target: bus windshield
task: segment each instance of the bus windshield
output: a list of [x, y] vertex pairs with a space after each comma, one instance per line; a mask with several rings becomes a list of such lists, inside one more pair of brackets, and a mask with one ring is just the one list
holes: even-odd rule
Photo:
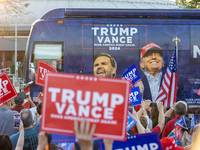
[[[46, 62], [51, 65], [55, 68], [56, 68], [58, 72], [63, 72], [63, 44], [61, 43], [35, 43], [34, 45], [32, 58], [31, 62], [33, 62], [34, 63], [35, 71], [37, 71], [37, 68], [38, 60], [42, 60], [42, 61]], [[29, 80], [32, 80], [31, 77], [29, 74]], [[31, 74], [31, 72], [28, 73]], [[38, 73], [36, 72], [35, 72], [36, 74]]]

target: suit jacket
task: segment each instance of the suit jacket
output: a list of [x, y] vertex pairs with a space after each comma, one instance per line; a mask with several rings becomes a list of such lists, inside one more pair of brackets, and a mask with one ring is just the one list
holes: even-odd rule
[[[140, 72], [140, 76], [141, 76], [144, 87], [143, 99], [148, 99], [152, 101], [152, 97], [149, 84], [146, 76], [143, 72]], [[179, 82], [178, 83], [177, 94], [176, 98], [176, 102], [181, 100], [185, 101], [185, 89], [183, 84]], [[165, 74], [162, 74], [162, 78], [160, 84], [160, 88], [161, 86], [162, 82], [164, 75]]]

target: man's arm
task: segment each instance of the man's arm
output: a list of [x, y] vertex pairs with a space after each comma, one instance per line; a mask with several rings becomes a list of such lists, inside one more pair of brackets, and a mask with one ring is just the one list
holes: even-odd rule
[[104, 144], [105, 148], [105, 150], [112, 150], [113, 142], [115, 141], [108, 139], [103, 139]]
[[176, 101], [171, 108], [163, 115], [166, 117], [170, 117], [175, 107], [176, 103]]
[[48, 139], [45, 133], [46, 132], [40, 132], [38, 136], [38, 143], [37, 150], [44, 150], [45, 148], [48, 144]]
[[160, 126], [161, 132], [162, 132], [165, 122], [165, 121], [164, 113], [163, 106], [162, 102], [158, 102], [157, 105], [157, 107], [159, 112], [158, 123], [159, 128]]
[[18, 140], [17, 145], [15, 149], [16, 150], [23, 150], [24, 140], [24, 130], [23, 123], [20, 119], [20, 124], [19, 128], [20, 134]]
[[141, 125], [139, 118], [135, 110], [134, 111], [134, 106], [132, 109], [132, 114], [135, 118], [137, 121], [136, 125], [138, 130], [138, 132], [139, 134], [144, 133], [145, 133], [144, 127]]
[[[142, 116], [143, 113], [146, 113], [147, 108], [148, 109], [151, 103], [151, 101], [150, 100], [146, 100], [141, 102], [141, 107], [139, 111], [137, 112], [138, 118]], [[146, 115], [148, 114], [144, 114]]]
[[33, 102], [30, 96], [29, 94], [27, 99], [30, 103], [32, 108], [33, 107], [37, 107], [36, 106]]

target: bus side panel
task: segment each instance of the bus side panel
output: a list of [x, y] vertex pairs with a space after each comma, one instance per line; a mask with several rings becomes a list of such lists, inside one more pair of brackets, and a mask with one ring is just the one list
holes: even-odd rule
[[[200, 41], [199, 37], [200, 33], [199, 21], [192, 22], [191, 20], [177, 19], [154, 19], [142, 18], [140, 19], [130, 18], [64, 18], [64, 24], [55, 24], [56, 20], [38, 22], [35, 26], [30, 41], [30, 48], [32, 49], [34, 42], [64, 42], [64, 72], [73, 73], [81, 73], [91, 75], [93, 74], [93, 56], [98, 52], [104, 52], [109, 54], [115, 58], [118, 64], [117, 73], [117, 77], [120, 78], [125, 70], [135, 62], [139, 70], [140, 52], [143, 46], [151, 42], [152, 42], [160, 46], [164, 52], [164, 66], [162, 70], [165, 73], [167, 66], [168, 68], [169, 61], [175, 48], [175, 42], [171, 41], [176, 36], [182, 40], [178, 44], [178, 79], [185, 85], [186, 101], [190, 104], [199, 104], [200, 102], [199, 95], [196, 94], [199, 89], [200, 79], [199, 73], [200, 59]], [[32, 51], [31, 49], [29, 54], [31, 55]], [[41, 24], [39, 28], [37, 24]]]
[[[58, 20], [52, 19], [50, 20], [42, 20], [37, 22], [34, 26], [31, 34], [29, 46], [29, 63], [33, 61], [34, 60], [32, 60], [34, 56], [33, 55], [34, 44], [39, 43], [56, 43], [54, 42], [64, 43], [65, 39], [65, 25], [64, 21], [65, 20], [59, 19], [61, 22], [61, 20], [64, 22], [62, 23], [58, 23]], [[43, 87], [40, 86], [35, 84], [32, 84], [30, 88], [30, 94], [33, 100], [35, 100], [36, 104], [38, 94], [43, 91]], [[32, 79], [28, 78], [27, 82], [30, 82], [31, 80]], [[35, 64], [35, 69], [37, 69], [37, 64]], [[64, 46], [63, 49], [65, 49]]]
[[[65, 48], [66, 46], [65, 53], [65, 69], [64, 67], [65, 72], [72, 73], [81, 73], [91, 75], [93, 74], [92, 67], [93, 69], [93, 32], [90, 32], [92, 27], [93, 27], [93, 20], [91, 19], [83, 19], [79, 18], [75, 19], [71, 18], [67, 18], [66, 21], [66, 35]], [[88, 28], [87, 24], [91, 26]]]
[[[147, 44], [152, 42], [160, 46], [164, 52], [164, 66], [162, 71], [165, 72], [171, 58], [173, 52], [175, 48], [175, 42], [172, 42], [172, 39], [176, 37], [176, 36], [182, 40], [178, 44], [178, 81], [183, 83], [185, 85], [186, 101], [190, 104], [198, 104], [199, 102], [197, 92], [200, 86], [195, 84], [199, 83], [199, 71], [197, 66], [200, 66], [199, 58], [199, 38], [197, 38], [199, 34], [199, 29], [198, 25], [192, 26], [189, 21], [184, 22], [180, 20], [176, 19], [175, 20], [169, 19], [168, 21], [160, 19], [157, 20], [147, 21], [144, 18], [136, 22], [133, 18], [117, 19], [108, 19], [94, 19], [94, 27], [96, 27], [94, 34], [94, 55], [98, 52], [103, 52], [111, 54], [116, 60], [118, 65], [117, 72], [117, 77], [121, 77], [122, 74], [131, 64], [136, 63], [139, 69], [140, 54], [141, 48]], [[137, 29], [136, 33], [131, 35], [133, 40], [128, 45], [127, 40], [124, 45], [123, 41], [113, 42], [112, 39], [117, 37], [127, 39], [130, 35], [130, 28], [133, 27]], [[123, 32], [126, 34], [120, 34], [120, 27], [125, 30], [127, 27], [129, 32]], [[193, 58], [193, 52], [197, 55], [197, 59]], [[191, 73], [192, 69], [197, 72], [192, 72], [192, 76]], [[192, 83], [191, 80], [196, 81]], [[118, 29], [118, 35], [116, 32]], [[195, 43], [191, 43], [192, 40]], [[106, 41], [106, 36], [108, 38]], [[191, 55], [192, 57], [187, 57]]]

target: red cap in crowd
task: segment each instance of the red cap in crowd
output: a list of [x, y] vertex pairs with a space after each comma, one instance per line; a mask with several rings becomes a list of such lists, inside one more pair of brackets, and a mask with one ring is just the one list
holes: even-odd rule
[[43, 99], [43, 92], [40, 92], [38, 96], [39, 99]]
[[162, 143], [163, 150], [185, 150], [184, 147], [177, 146], [176, 142], [174, 138], [166, 137], [162, 139], [161, 140], [161, 145]]
[[142, 59], [149, 50], [154, 51], [152, 52], [157, 52], [161, 54], [161, 56], [163, 56], [163, 52], [161, 48], [157, 45], [152, 42], [148, 44], [142, 48], [141, 53], [140, 59]]

